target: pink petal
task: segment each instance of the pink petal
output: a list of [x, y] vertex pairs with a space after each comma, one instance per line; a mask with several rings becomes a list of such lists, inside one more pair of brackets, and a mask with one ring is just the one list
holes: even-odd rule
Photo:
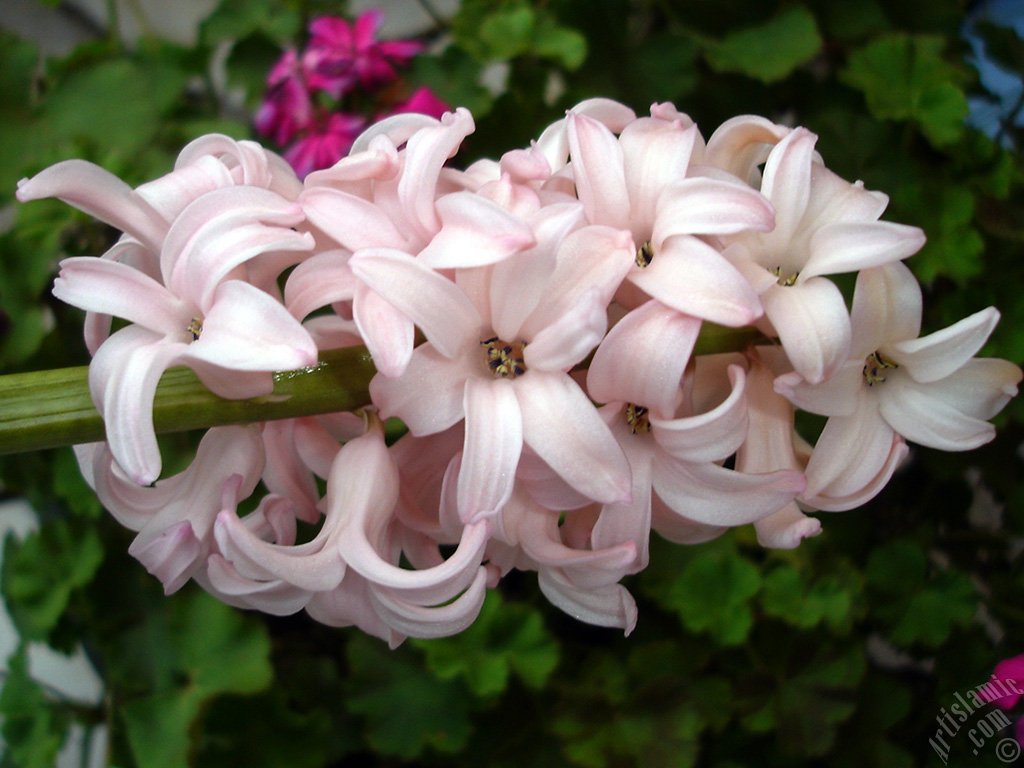
[[415, 329], [413, 322], [400, 311], [365, 284], [359, 283], [356, 287], [352, 305], [353, 315], [359, 334], [364, 341], [378, 371], [388, 378], [395, 378], [405, 371], [413, 352]]
[[636, 573], [645, 568], [649, 560], [649, 541], [651, 526], [651, 499], [652, 465], [650, 453], [645, 451], [627, 451], [632, 478], [631, 501], [604, 505], [592, 533], [592, 546], [595, 551], [631, 543], [635, 546], [636, 556], [627, 572]]
[[513, 381], [523, 414], [523, 440], [572, 487], [595, 501], [610, 503], [629, 500], [630, 478], [628, 463], [621, 449], [589, 400], [572, 379], [562, 373], [529, 372]]
[[406, 423], [413, 435], [421, 436], [442, 432], [458, 422], [464, 417], [463, 402], [463, 388], [467, 378], [480, 375], [479, 367], [463, 359], [453, 361], [442, 355], [429, 342], [416, 348], [403, 375], [392, 380], [378, 374], [372, 379], [369, 388], [372, 400], [385, 418], [396, 416]]
[[560, 570], [545, 568], [538, 571], [538, 583], [542, 592], [552, 605], [578, 620], [596, 626], [623, 628], [627, 636], [635, 627], [638, 615], [635, 601], [627, 590], [619, 584], [612, 584], [601, 588], [583, 589], [575, 586]]
[[283, 305], [267, 294], [246, 283], [231, 280], [221, 284], [217, 289], [211, 308], [202, 320], [202, 331], [200, 337], [188, 346], [186, 356], [227, 368], [244, 371], [279, 371], [296, 369], [317, 364], [317, 349], [309, 335]]
[[774, 226], [774, 209], [767, 199], [757, 191], [741, 183], [703, 177], [693, 177], [678, 180], [666, 189], [658, 201], [656, 218], [651, 239], [657, 249], [667, 238], [677, 235], [726, 235], [747, 231], [768, 232]]
[[56, 297], [67, 303], [85, 310], [120, 317], [160, 334], [179, 335], [186, 331], [190, 318], [190, 308], [162, 285], [138, 270], [120, 262], [90, 257], [78, 257], [62, 260], [60, 273], [54, 284], [53, 292]]
[[851, 334], [850, 322], [843, 296], [836, 286], [826, 278], [817, 277], [789, 286], [773, 285], [761, 297], [766, 315], [777, 331], [781, 342], [794, 368], [811, 384], [817, 384], [832, 376], [848, 358]]
[[165, 370], [179, 360], [188, 345], [165, 341], [138, 326], [129, 326], [113, 334], [98, 350], [89, 369], [89, 379], [92, 396], [104, 419], [107, 440], [118, 463], [132, 480], [140, 485], [149, 485], [160, 475], [161, 460], [153, 426], [152, 409], [156, 386]]
[[810, 255], [801, 271], [805, 279], [816, 275], [852, 272], [885, 264], [906, 258], [920, 250], [925, 241], [925, 235], [920, 228], [889, 222], [876, 222], [830, 222], [815, 230], [810, 239]]
[[239, 607], [254, 609], [275, 616], [285, 616], [293, 614], [305, 607], [313, 593], [291, 585], [281, 579], [267, 580], [250, 579], [240, 575], [233, 565], [218, 553], [213, 553], [207, 558], [205, 580], [197, 575], [197, 579], [206, 590], [227, 604]]
[[597, 289], [600, 301], [607, 305], [635, 261], [635, 248], [627, 232], [600, 226], [588, 226], [568, 234], [558, 247], [555, 271], [548, 281], [548, 287], [534, 312], [526, 319], [520, 332], [523, 339], [530, 340], [544, 327], [552, 323], [577, 304], [583, 294], [593, 288]]
[[862, 372], [864, 364], [862, 360], [852, 360], [841, 368], [833, 377], [821, 383], [813, 385], [807, 383], [799, 373], [793, 372], [781, 376], [774, 381], [775, 390], [800, 409], [821, 415], [832, 416], [848, 416], [854, 413], [858, 403], [858, 393], [865, 382]]
[[632, 211], [626, 184], [623, 151], [618, 140], [609, 129], [596, 120], [585, 115], [578, 115], [570, 112], [566, 118], [566, 127], [578, 197], [583, 204], [590, 222], [622, 229], [628, 229]]
[[85, 161], [75, 159], [60, 162], [42, 171], [31, 178], [19, 181], [16, 196], [20, 203], [50, 197], [55, 197], [133, 236], [149, 248], [157, 250], [167, 230], [167, 225], [128, 185], [106, 170]]
[[728, 396], [716, 407], [702, 414], [682, 418], [665, 420], [655, 417], [650, 418], [652, 435], [660, 448], [673, 458], [682, 461], [698, 463], [723, 460], [734, 453], [746, 438], [748, 422], [748, 406], [745, 390], [746, 375], [739, 365], [729, 365], [728, 372], [731, 390]]
[[592, 398], [599, 402], [628, 402], [648, 407], [661, 416], [670, 417], [675, 411], [681, 380], [702, 322], [652, 300], [627, 314], [609, 332], [596, 351], [587, 375], [587, 388]]
[[404, 248], [407, 244], [407, 239], [398, 229], [384, 210], [372, 202], [343, 191], [326, 187], [310, 187], [307, 179], [307, 187], [298, 200], [308, 220], [346, 249], [353, 251], [369, 247]]
[[791, 241], [805, 213], [810, 195], [811, 175], [816, 140], [817, 136], [803, 128], [795, 128], [773, 148], [766, 161], [761, 186], [761, 193], [770, 200], [776, 211], [776, 227], [767, 238], [773, 243], [785, 243]]
[[685, 178], [696, 141], [700, 135], [695, 125], [684, 126], [681, 122], [672, 122], [651, 118], [641, 118], [632, 122], [623, 129], [619, 141], [623, 153], [625, 179], [632, 208], [631, 225], [635, 237], [645, 238], [650, 235], [659, 198], [671, 183]]
[[712, 463], [697, 464], [677, 461], [658, 453], [654, 461], [653, 489], [669, 508], [687, 519], [712, 526], [735, 526], [751, 523], [779, 510], [804, 491], [806, 483], [803, 475], [795, 471], [781, 470], [764, 474], [747, 474], [724, 468]]
[[516, 470], [523, 444], [523, 426], [519, 403], [512, 382], [498, 379], [468, 379], [465, 386], [464, 407], [466, 416], [465, 441], [459, 477], [457, 501], [460, 519], [471, 524], [498, 512], [511, 496]]
[[500, 261], [535, 244], [533, 233], [527, 224], [490, 200], [470, 192], [457, 192], [439, 197], [435, 205], [442, 229], [419, 254], [419, 259], [425, 264], [436, 269], [482, 266]]
[[[804, 498], [816, 506], [810, 499], [820, 496], [832, 498], [851, 496], [869, 486], [881, 487], [895, 469], [891, 462], [895, 442], [894, 431], [878, 413], [869, 394], [861, 393], [861, 403], [852, 416], [830, 417], [812, 453], [806, 469], [808, 485]], [[877, 481], [884, 476], [881, 486]]]
[[1019, 367], [1005, 360], [990, 358], [970, 359], [965, 365], [947, 378], [931, 383], [926, 387], [917, 387], [932, 397], [954, 407], [964, 415], [984, 421], [990, 419], [1001, 411], [1012, 397], [1016, 396], [1022, 373]]
[[177, 167], [173, 172], [139, 186], [134, 193], [144, 201], [166, 221], [173, 222], [190, 203], [205, 193], [224, 187], [235, 185], [235, 181], [229, 169], [215, 157], [207, 155], [198, 157], [191, 163]]
[[627, 277], [632, 283], [663, 304], [684, 313], [719, 324], [734, 327], [749, 325], [762, 314], [761, 301], [745, 278], [713, 247], [695, 237], [678, 236], [665, 241], [662, 251], [656, 251], [650, 264], [645, 268], [632, 270]]
[[285, 304], [295, 318], [301, 320], [316, 309], [339, 301], [352, 300], [358, 282], [348, 265], [349, 255], [345, 250], [332, 250], [313, 255], [294, 269], [289, 276], [284, 289]]
[[582, 360], [600, 343], [607, 327], [606, 305], [596, 288], [592, 288], [580, 297], [576, 305], [554, 322], [541, 330], [524, 349], [524, 359], [527, 369], [533, 368], [551, 371], [567, 371]]
[[494, 332], [502, 339], [519, 339], [522, 324], [538, 305], [557, 266], [557, 250], [564, 238], [582, 222], [584, 213], [581, 206], [576, 202], [548, 204], [530, 219], [538, 243], [535, 247], [512, 255], [494, 265], [490, 285], [491, 322]]
[[486, 595], [487, 569], [481, 565], [474, 580], [462, 595], [447, 604], [434, 607], [424, 607], [403, 599], [390, 590], [370, 587], [371, 601], [378, 614], [386, 624], [404, 635], [422, 638], [433, 638], [444, 637], [459, 633], [469, 627], [478, 616]]
[[715, 130], [708, 141], [705, 159], [707, 164], [727, 171], [755, 187], [760, 187], [761, 176], [758, 166], [764, 161], [773, 147], [793, 129], [773, 123], [765, 118], [752, 115], [742, 115], [727, 120]]
[[448, 357], [455, 358], [469, 345], [478, 340], [481, 329], [480, 317], [472, 303], [457, 285], [405, 252], [383, 249], [367, 249], [354, 254], [348, 264], [355, 275], [420, 327], [437, 350]]
[[422, 129], [410, 137], [406, 147], [405, 166], [398, 187], [398, 196], [410, 224], [420, 236], [429, 239], [440, 230], [441, 223], [435, 209], [438, 181], [442, 167], [446, 160], [455, 154], [464, 138], [475, 130], [475, 124], [469, 111], [461, 107], [454, 112], [443, 115], [440, 126]]
[[934, 391], [938, 384], [921, 385], [906, 377], [890, 377], [889, 381], [879, 385], [884, 391], [879, 392], [879, 410], [882, 416], [895, 431], [910, 441], [940, 450], [949, 451], [972, 450], [993, 440], [996, 434], [994, 425], [965, 413], [947, 400], [937, 397]]
[[147, 571], [163, 583], [165, 595], [170, 595], [182, 587], [203, 563], [199, 558], [202, 550], [202, 544], [195, 536], [190, 521], [185, 520], [165, 530], [160, 535], [141, 546], [129, 548], [130, 553], [145, 566]]
[[767, 548], [782, 549], [795, 549], [803, 539], [818, 536], [822, 531], [821, 522], [815, 518], [808, 517], [801, 512], [795, 503], [791, 503], [771, 515], [754, 522], [757, 535], [758, 543]]
[[889, 451], [874, 477], [868, 478], [858, 487], [854, 488], [844, 495], [840, 495], [828, 489], [817, 495], [806, 493], [800, 498], [802, 502], [815, 509], [834, 512], [845, 511], [861, 507], [877, 495], [885, 486], [909, 454], [909, 448], [900, 435], [893, 433]]

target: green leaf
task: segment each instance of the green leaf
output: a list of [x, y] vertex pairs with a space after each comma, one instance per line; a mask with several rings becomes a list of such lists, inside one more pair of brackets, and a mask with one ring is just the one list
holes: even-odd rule
[[976, 611], [978, 602], [973, 584], [967, 576], [951, 568], [934, 574], [929, 574], [928, 563], [919, 546], [907, 540], [896, 540], [876, 548], [869, 558], [865, 576], [880, 598], [872, 602], [872, 609], [890, 628], [890, 637], [896, 643], [904, 646], [920, 643], [930, 647], [937, 647], [947, 640], [953, 627], [969, 625]]
[[366, 716], [366, 735], [372, 747], [379, 752], [410, 760], [420, 755], [429, 745], [443, 752], [457, 752], [465, 746], [471, 733], [470, 710], [471, 694], [459, 680], [438, 680], [400, 651], [389, 651], [378, 641], [362, 635], [354, 635], [349, 640], [347, 653], [351, 669], [351, 688], [344, 702], [349, 712]]
[[776, 730], [782, 752], [792, 755], [815, 757], [828, 753], [836, 739], [838, 725], [849, 719], [855, 709], [853, 693], [864, 674], [866, 667], [862, 649], [858, 645], [837, 655], [829, 649], [823, 649], [801, 667], [795, 674], [788, 670], [784, 679], [779, 679], [766, 702], [760, 708], [743, 717], [743, 725], [754, 733]]
[[586, 59], [588, 47], [586, 38], [576, 30], [559, 25], [556, 19], [548, 14], [542, 14], [537, 21], [532, 49], [539, 56], [559, 63], [566, 69], [572, 71], [578, 69]]
[[507, 9], [488, 15], [478, 30], [480, 40], [487, 46], [488, 58], [507, 60], [527, 52], [530, 48], [537, 16], [529, 4], [521, 3]]
[[50, 143], [69, 140], [85, 140], [95, 142], [101, 146], [116, 147], [119, 152], [129, 155], [145, 147], [160, 127], [165, 115], [181, 96], [187, 80], [187, 74], [179, 68], [161, 61], [113, 59], [71, 72], [47, 97], [43, 108], [40, 141]]
[[483, 68], [481, 64], [460, 48], [451, 45], [439, 56], [418, 56], [412, 61], [409, 75], [410, 83], [428, 85], [441, 99], [454, 106], [464, 106], [469, 109], [477, 120], [490, 112], [493, 102], [490, 92], [480, 84], [480, 76]]
[[457, 45], [481, 62], [508, 61], [521, 56], [532, 55], [554, 62], [570, 70], [578, 69], [587, 56], [587, 39], [576, 30], [560, 24], [555, 16], [543, 6], [520, 0], [497, 3], [486, 0], [469, 0], [461, 4], [458, 15], [452, 20], [452, 28]]
[[912, 213], [915, 222], [924, 228], [929, 238], [920, 252], [907, 261], [921, 283], [930, 284], [938, 277], [945, 277], [961, 285], [984, 271], [985, 263], [982, 257], [985, 246], [984, 240], [973, 226], [976, 202], [972, 191], [962, 186], [942, 182], [930, 184], [918, 183], [907, 184], [895, 191], [894, 200], [898, 200], [898, 211]]
[[292, 44], [301, 31], [301, 23], [299, 15], [292, 7], [274, 0], [221, 0], [216, 10], [200, 26], [201, 39], [210, 44], [225, 40], [239, 40], [258, 33], [266, 36], [282, 45]]
[[28, 535], [19, 545], [12, 536], [6, 541], [3, 562], [2, 589], [12, 616], [24, 639], [44, 640], [63, 614], [74, 591], [90, 582], [104, 557], [103, 546], [96, 531], [90, 524], [73, 520], [51, 518], [44, 521], [36, 531]]
[[766, 613], [801, 629], [808, 629], [823, 623], [838, 631], [849, 630], [856, 594], [855, 589], [834, 574], [812, 575], [813, 583], [806, 583], [803, 574], [792, 565], [783, 565], [772, 570], [765, 578], [763, 592], [760, 599]]
[[668, 31], [648, 37], [627, 62], [629, 80], [634, 98], [641, 103], [651, 103], [683, 98], [693, 91], [698, 82], [697, 56], [699, 52], [699, 45], [689, 38]]
[[6, 745], [7, 754], [19, 768], [52, 768], [56, 763], [56, 756], [66, 736], [70, 718], [55, 703], [49, 700], [41, 685], [29, 676], [27, 654], [27, 644], [23, 644], [7, 659], [8, 671], [4, 678], [0, 695], [0, 714], [3, 720], [1, 732]]
[[850, 55], [848, 66], [840, 75], [840, 80], [864, 93], [869, 110], [878, 118], [911, 121], [917, 124], [927, 139], [935, 146], [944, 146], [956, 141], [964, 134], [964, 119], [968, 112], [967, 100], [960, 86], [963, 74], [944, 60], [941, 55], [947, 41], [942, 37], [923, 35], [892, 34], [875, 39]]
[[147, 622], [125, 638], [127, 652], [110, 661], [121, 685], [130, 680], [134, 687], [145, 686], [146, 693], [135, 696], [121, 708], [130, 746], [140, 768], [168, 768], [184, 764], [193, 747], [190, 732], [205, 703], [222, 693], [255, 693], [269, 686], [273, 676], [269, 660], [270, 644], [265, 630], [261, 624], [202, 592], [189, 590], [170, 601], [168, 613], [152, 613]]
[[728, 35], [718, 42], [706, 44], [705, 57], [712, 68], [719, 72], [743, 74], [767, 83], [778, 81], [787, 77], [798, 67], [812, 60], [822, 50], [823, 42], [813, 16], [805, 7], [797, 5], [786, 8], [765, 24], [739, 30]]
[[558, 664], [560, 647], [544, 626], [542, 615], [535, 609], [522, 603], [504, 603], [498, 592], [489, 591], [477, 620], [462, 633], [449, 638], [412, 641], [425, 653], [428, 667], [443, 681], [461, 676], [477, 696], [488, 697], [504, 691], [513, 671], [528, 688], [539, 690], [543, 687]]
[[749, 604], [751, 599], [761, 589], [761, 576], [756, 566], [732, 548], [720, 546], [713, 548], [704, 548], [691, 558], [670, 588], [664, 603], [676, 611], [687, 628], [696, 632], [708, 632], [724, 645], [737, 645], [745, 640], [753, 624], [753, 616]]

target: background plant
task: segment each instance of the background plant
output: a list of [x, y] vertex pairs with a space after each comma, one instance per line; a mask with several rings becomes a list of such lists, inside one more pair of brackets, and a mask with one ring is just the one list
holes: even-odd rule
[[[49, 767], [71, 721], [109, 725], [111, 764], [149, 768], [179, 765], [524, 765], [636, 766], [940, 765], [930, 743], [940, 710], [987, 679], [995, 662], [1024, 648], [1024, 484], [1020, 455], [1024, 404], [1009, 405], [997, 441], [974, 453], [947, 455], [919, 448], [887, 490], [864, 510], [824, 518], [825, 534], [790, 552], [760, 550], [745, 530], [694, 548], [653, 545], [652, 566], [627, 585], [640, 601], [640, 623], [631, 638], [578, 624], [545, 605], [531, 576], [511, 574], [469, 631], [444, 641], [414, 641], [394, 651], [353, 631], [329, 630], [303, 618], [260, 618], [223, 607], [192, 588], [166, 600], [153, 580], [125, 555], [129, 535], [101, 513], [66, 450], [4, 457], [0, 463], [3, 494], [27, 496], [43, 517], [38, 533], [6, 546], [0, 585], [22, 638], [68, 649], [81, 640], [101, 670], [109, 695], [95, 710], [55, 700], [27, 675], [23, 648], [12, 657], [0, 702], [8, 765]], [[731, 115], [751, 112], [809, 127], [830, 169], [892, 195], [891, 219], [924, 227], [930, 243], [907, 263], [926, 286], [926, 333], [993, 303], [1004, 316], [985, 354], [1024, 361], [1024, 174], [1014, 108], [984, 88], [963, 35], [967, 8], [953, 0], [754, 2], [750, 0], [551, 0], [465, 0], [452, 18], [438, 18], [422, 39], [434, 54], [415, 59], [408, 81], [473, 110], [478, 126], [461, 151], [468, 161], [523, 144], [575, 102], [594, 95], [613, 97], [644, 113], [652, 101], [672, 101], [696, 120], [706, 134]], [[68, 156], [97, 161], [134, 185], [165, 171], [184, 142], [212, 130], [248, 138], [267, 72], [284, 47], [301, 45], [308, 18], [345, 9], [336, 3], [223, 0], [188, 48], [149, 35], [129, 48], [113, 37], [98, 37], [61, 58], [42, 57], [32, 44], [6, 33], [0, 41], [0, 205], [12, 202], [16, 180]], [[7, 211], [11, 222], [0, 238], [0, 372], [53, 368], [87, 362], [77, 313], [53, 300], [48, 291], [59, 258], [101, 252], [111, 234], [101, 225], [55, 201]], [[978, 23], [992, 59], [1024, 73], [1024, 42], [1001, 26]], [[963, 732], [951, 740], [953, 764], [1001, 765], [990, 748], [978, 752]], [[965, 124], [969, 97], [997, 105], [991, 139]], [[484, 73], [504, 75], [502, 89], [481, 85]], [[211, 65], [226, 52], [225, 76]]]

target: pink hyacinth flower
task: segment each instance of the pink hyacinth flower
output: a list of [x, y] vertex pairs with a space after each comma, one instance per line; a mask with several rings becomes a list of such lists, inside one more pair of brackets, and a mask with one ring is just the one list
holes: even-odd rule
[[291, 228], [303, 219], [298, 206], [267, 190], [251, 187], [227, 187], [208, 193], [184, 210], [167, 232], [160, 258], [161, 280], [120, 262], [90, 257], [65, 259], [53, 293], [63, 301], [86, 310], [123, 318], [133, 323], [110, 336], [98, 349], [89, 370], [90, 392], [104, 420], [112, 453], [134, 481], [146, 486], [160, 476], [161, 460], [152, 422], [152, 403], [158, 381], [165, 369], [178, 364], [190, 366], [210, 389], [223, 397], [244, 398], [269, 394], [273, 388], [271, 373], [315, 364], [317, 349], [309, 335], [275, 298], [239, 278], [246, 262], [267, 251], [306, 251], [312, 247], [311, 238]]
[[[668, 105], [654, 105], [651, 117], [640, 118], [626, 125], [617, 138], [599, 119], [571, 113], [565, 118], [572, 173], [589, 221], [631, 231], [636, 261], [626, 280], [645, 294], [678, 311], [726, 326], [748, 325], [763, 313], [759, 299], [743, 276], [716, 249], [698, 236], [722, 236], [750, 230], [764, 233], [772, 228], [773, 212], [770, 204], [757, 192], [737, 180], [690, 175], [691, 159], [704, 143], [695, 124]], [[629, 304], [643, 303], [646, 297]]]
[[602, 338], [606, 325], [605, 308], [632, 261], [632, 246], [624, 232], [591, 226], [564, 236], [564, 226], [576, 220], [572, 214], [541, 239], [537, 248], [491, 267], [465, 271], [465, 281], [451, 282], [402, 252], [368, 248], [352, 257], [353, 270], [372, 288], [405, 313], [421, 328], [429, 341], [415, 349], [405, 373], [391, 380], [378, 374], [370, 383], [371, 396], [384, 415], [401, 417], [416, 436], [438, 433], [465, 419], [465, 440], [458, 480], [458, 512], [466, 523], [495, 514], [510, 497], [524, 444], [576, 490], [593, 499], [610, 502], [628, 499], [630, 474], [623, 455], [588, 399], [568, 373]]
[[[885, 195], [863, 189], [863, 183], [850, 184], [829, 171], [814, 154], [816, 135], [800, 127], [786, 134], [768, 153], [759, 189], [775, 208], [775, 227], [767, 232], [752, 231], [723, 235], [727, 255], [744, 274], [760, 297], [765, 312], [797, 372], [810, 382], [818, 383], [833, 375], [846, 360], [850, 343], [850, 323], [842, 293], [825, 275], [851, 272], [903, 259], [918, 251], [925, 242], [920, 228], [878, 220], [889, 201]], [[750, 142], [760, 147], [765, 127], [759, 123], [747, 127], [757, 137]], [[708, 155], [721, 156], [719, 142], [714, 135], [708, 146]]]
[[775, 387], [799, 408], [830, 417], [807, 464], [808, 486], [806, 501], [825, 510], [833, 508], [816, 497], [849, 497], [851, 507], [867, 501], [862, 490], [881, 487], [876, 479], [881, 471], [892, 472], [890, 456], [900, 438], [945, 451], [973, 450], [995, 438], [995, 428], [987, 422], [1015, 395], [1023, 373], [1016, 365], [1001, 359], [973, 359], [998, 322], [999, 313], [993, 308], [984, 309], [945, 329], [919, 338], [922, 309], [921, 288], [908, 268], [898, 262], [862, 271], [857, 279], [852, 312], [853, 340], [850, 358], [830, 381], [815, 385], [794, 371], [777, 379]]
[[194, 460], [185, 471], [157, 482], [153, 487], [141, 487], [124, 475], [105, 442], [76, 446], [75, 451], [83, 475], [107, 510], [124, 526], [139, 532], [128, 551], [163, 583], [167, 594], [174, 592], [203, 567], [207, 556], [212, 551], [214, 522], [225, 501], [234, 504], [250, 495], [259, 481], [264, 464], [264, 457], [258, 431], [255, 427], [217, 427], [209, 430], [201, 441]]

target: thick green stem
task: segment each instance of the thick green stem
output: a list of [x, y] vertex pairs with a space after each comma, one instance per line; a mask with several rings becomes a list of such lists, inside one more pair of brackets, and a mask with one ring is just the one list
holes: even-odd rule
[[[275, 374], [274, 395], [250, 400], [226, 400], [215, 395], [205, 388], [190, 369], [179, 367], [168, 370], [160, 381], [154, 402], [154, 424], [157, 433], [177, 432], [220, 425], [255, 422], [353, 410], [369, 404], [368, 383], [376, 371], [364, 347], [321, 352], [319, 366]], [[91, 399], [88, 388], [86, 367], [7, 375], [0, 377], [0, 454], [5, 454], [104, 440], [104, 424]]]
[[[157, 388], [153, 412], [155, 430], [158, 434], [207, 428], [220, 425], [249, 423], [355, 410], [370, 403], [368, 385], [376, 370], [364, 347], [321, 352], [319, 366], [274, 374], [275, 388], [271, 396], [247, 400], [224, 400], [206, 389], [191, 370], [180, 366], [166, 371]], [[87, 367], [80, 367], [0, 376], [0, 455], [104, 440], [104, 426], [88, 392]], [[751, 328], [731, 329], [705, 323], [693, 354], [738, 351], [765, 338]]]

